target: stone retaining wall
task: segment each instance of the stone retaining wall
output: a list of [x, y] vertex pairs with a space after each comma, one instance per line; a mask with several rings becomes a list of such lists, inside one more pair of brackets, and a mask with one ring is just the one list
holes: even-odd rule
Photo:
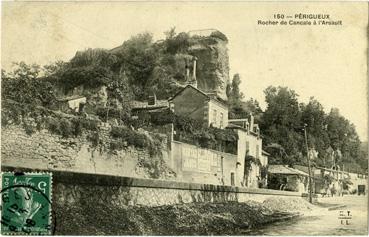
[[121, 150], [110, 150], [109, 146], [111, 139], [109, 135], [110, 128], [101, 127], [99, 131], [99, 145], [94, 145], [87, 139], [88, 133], [84, 133], [80, 136], [76, 137], [63, 138], [62, 136], [50, 133], [47, 129], [36, 131], [32, 134], [28, 135], [22, 127], [17, 124], [1, 128], [1, 155], [2, 165], [14, 167], [49, 170], [69, 171], [85, 173], [98, 174], [119, 175], [124, 176], [144, 178], [159, 178], [174, 179], [175, 175], [166, 164], [169, 162], [170, 157], [166, 148], [167, 144], [163, 144], [163, 149], [162, 156], [151, 157], [147, 149], [140, 149], [135, 147], [129, 146]]
[[[115, 176], [53, 171], [53, 202], [62, 205], [78, 205], [82, 202], [91, 202], [97, 205], [102, 204], [107, 204], [117, 206], [157, 206], [173, 204], [197, 202], [228, 202], [232, 201], [245, 202], [252, 200], [258, 202], [262, 202], [270, 196], [278, 196], [281, 198], [301, 198], [301, 195], [295, 192], [291, 192], [262, 189], [250, 189], [227, 186], [209, 185], [160, 180], [131, 178]], [[3, 170], [11, 171], [15, 168], [7, 167], [3, 167]], [[24, 172], [35, 170], [21, 169]]]

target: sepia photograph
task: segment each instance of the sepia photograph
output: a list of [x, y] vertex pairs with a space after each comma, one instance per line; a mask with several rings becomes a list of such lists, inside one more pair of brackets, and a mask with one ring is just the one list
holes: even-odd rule
[[362, 2], [194, 1], [5, 1], [1, 3], [1, 214], [0, 235], [7, 235], [184, 236], [234, 235], [241, 236], [368, 236], [368, 2]]

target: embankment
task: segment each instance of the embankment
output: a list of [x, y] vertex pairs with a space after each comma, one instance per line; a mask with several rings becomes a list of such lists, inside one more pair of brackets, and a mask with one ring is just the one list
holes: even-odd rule
[[[298, 193], [281, 191], [257, 189], [249, 189], [227, 186], [208, 185], [149, 179], [141, 179], [115, 176], [68, 172], [64, 171], [53, 171], [53, 190], [52, 203], [55, 234], [114, 235], [142, 234], [149, 235], [188, 235], [211, 234], [240, 234], [254, 227], [290, 216], [291, 212], [281, 212], [283, 206], [290, 206], [291, 204], [306, 203]], [[2, 170], [11, 171], [15, 168], [2, 166]], [[37, 170], [24, 169], [18, 170], [24, 172]], [[298, 208], [291, 210], [296, 214]], [[271, 205], [278, 201], [278, 205]]]

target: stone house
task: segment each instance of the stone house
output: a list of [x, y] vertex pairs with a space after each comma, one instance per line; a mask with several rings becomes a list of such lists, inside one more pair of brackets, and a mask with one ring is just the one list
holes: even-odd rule
[[132, 101], [130, 105], [131, 107], [131, 111], [133, 115], [136, 115], [142, 112], [148, 113], [153, 112], [165, 111], [165, 110], [169, 109], [169, 104], [168, 100], [157, 100], [155, 93], [153, 96], [150, 96], [148, 101]]
[[86, 103], [86, 97], [82, 96], [74, 95], [76, 96], [62, 97], [57, 99], [58, 109], [64, 112], [68, 112], [70, 111], [77, 112], [82, 112]]
[[241, 186], [253, 188], [256, 188], [260, 186], [259, 183], [263, 182], [266, 183], [266, 176], [261, 178], [261, 168], [266, 166], [268, 163], [268, 156], [269, 154], [262, 150], [262, 139], [260, 135], [260, 131], [258, 125], [254, 123], [254, 118], [252, 114], [249, 119], [230, 119], [229, 124], [227, 128], [237, 131], [239, 139], [237, 146], [237, 169], [236, 167], [237, 178], [236, 180], [237, 186]]
[[187, 116], [198, 121], [203, 122], [207, 126], [211, 126], [219, 128], [225, 128], [228, 124], [228, 108], [226, 102], [220, 98], [214, 93], [206, 93], [192, 85], [187, 85], [181, 90], [171, 98], [169, 100], [170, 106], [174, 113], [180, 115]]

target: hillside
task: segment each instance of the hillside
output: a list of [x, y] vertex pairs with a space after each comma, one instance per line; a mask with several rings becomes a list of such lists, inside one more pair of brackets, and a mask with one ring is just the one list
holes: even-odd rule
[[[110, 50], [102, 49], [90, 49], [78, 52], [70, 61], [65, 72], [61, 74], [60, 82], [63, 93], [70, 93], [75, 88], [82, 85], [86, 87], [95, 87], [101, 85], [108, 85], [118, 80], [123, 80], [128, 83], [126, 90], [130, 90], [136, 100], [145, 100], [154, 92], [159, 99], [167, 99], [189, 81], [197, 80], [198, 88], [206, 92], [216, 92], [220, 97], [227, 101], [226, 87], [229, 82], [229, 62], [226, 36], [220, 32], [215, 30], [207, 31], [195, 31], [188, 33], [181, 33], [177, 34], [173, 31], [167, 33], [167, 38], [153, 43], [151, 34], [145, 33], [134, 36], [119, 46]], [[96, 73], [89, 73], [92, 66]]]

